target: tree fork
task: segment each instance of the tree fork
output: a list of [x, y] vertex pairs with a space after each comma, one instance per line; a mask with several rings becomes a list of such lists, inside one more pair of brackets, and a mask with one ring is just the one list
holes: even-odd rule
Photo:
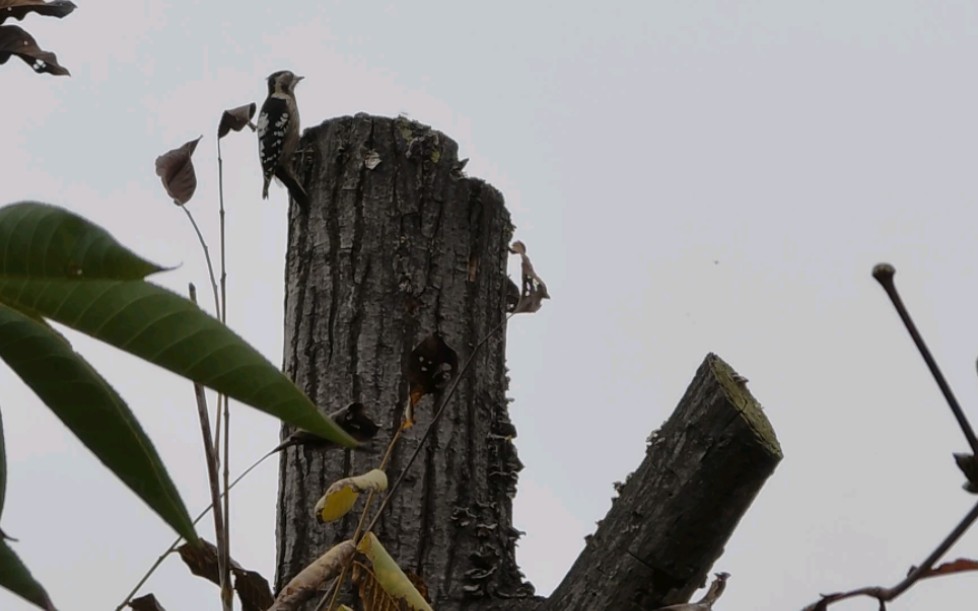
[[[486, 343], [374, 532], [403, 568], [423, 577], [436, 610], [643, 609], [684, 601], [702, 583], [715, 558], [782, 455], [769, 423], [739, 379], [719, 357], [708, 356], [674, 414], [651, 443], [643, 465], [629, 478], [614, 505], [564, 581], [547, 601], [535, 596], [516, 565], [512, 505], [520, 463], [511, 440], [516, 432], [508, 416], [506, 396], [505, 328]], [[300, 175], [310, 199], [307, 210], [292, 205], [286, 271], [285, 370], [326, 414], [358, 400], [383, 427], [374, 442], [382, 447], [399, 425], [408, 389], [402, 372], [413, 347], [430, 333], [438, 332], [464, 362], [478, 342], [505, 318], [509, 283], [505, 272], [512, 227], [500, 193], [481, 180], [464, 177], [453, 140], [414, 121], [360, 115], [329, 120], [305, 132]], [[277, 527], [277, 589], [332, 545], [352, 536], [357, 510], [336, 524], [321, 525], [312, 516], [313, 505], [331, 481], [375, 467], [380, 455], [297, 446], [282, 452]], [[387, 472], [395, 479], [432, 418], [436, 398], [426, 397], [417, 407], [417, 425], [402, 436]]]

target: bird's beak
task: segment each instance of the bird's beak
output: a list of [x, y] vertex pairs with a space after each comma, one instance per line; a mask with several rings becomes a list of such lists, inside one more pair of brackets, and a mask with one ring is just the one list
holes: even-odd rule
[[296, 76], [295, 79], [296, 84], [299, 84], [297, 83], [305, 78], [306, 77], [302, 76]]

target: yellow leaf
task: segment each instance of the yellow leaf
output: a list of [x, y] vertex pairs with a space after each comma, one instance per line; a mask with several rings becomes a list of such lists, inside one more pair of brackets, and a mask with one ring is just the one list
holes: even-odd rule
[[372, 532], [367, 532], [361, 540], [357, 547], [358, 551], [363, 554], [371, 561], [375, 579], [392, 598], [405, 601], [411, 609], [422, 611], [433, 611], [431, 607], [424, 599], [405, 574], [384, 548]]
[[351, 510], [361, 492], [386, 490], [388, 484], [386, 474], [381, 469], [375, 469], [362, 475], [344, 478], [333, 483], [318, 502], [315, 507], [315, 515], [320, 522], [330, 522], [340, 519]]

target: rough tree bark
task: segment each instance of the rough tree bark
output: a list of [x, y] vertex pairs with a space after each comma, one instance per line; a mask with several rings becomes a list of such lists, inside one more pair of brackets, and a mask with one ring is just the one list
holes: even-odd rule
[[739, 521], [783, 455], [769, 421], [747, 389], [746, 384], [720, 357], [708, 354], [670, 419], [650, 436], [645, 459], [620, 488], [620, 495], [562, 582], [549, 598], [544, 608], [555, 611], [565, 609], [612, 609], [624, 611], [644, 611], [689, 600], [692, 593], [705, 583], [707, 575]]
[[[375, 532], [402, 567], [423, 576], [438, 611], [651, 609], [687, 599], [702, 582], [743, 513], [779, 460], [780, 449], [768, 422], [749, 393], [719, 358], [709, 355], [676, 411], [650, 444], [646, 459], [623, 487], [621, 494], [567, 577], [549, 599], [536, 598], [517, 567], [511, 506], [520, 464], [511, 440], [516, 435], [506, 409], [505, 328], [486, 343]], [[411, 121], [358, 115], [330, 120], [306, 132], [303, 179], [311, 200], [307, 211], [292, 206], [286, 276], [285, 370], [326, 413], [360, 400], [383, 427], [378, 437], [382, 447], [399, 424], [408, 388], [401, 372], [414, 345], [437, 330], [464, 363], [479, 340], [504, 320], [507, 297], [506, 259], [512, 228], [500, 194], [485, 182], [462, 176], [456, 144], [444, 135]], [[311, 514], [313, 505], [331, 481], [375, 467], [381, 456], [297, 446], [284, 451], [280, 466], [277, 589], [326, 549], [352, 535], [356, 515], [332, 525], [319, 525]], [[387, 472], [396, 479], [431, 419], [433, 400], [425, 397], [416, 413], [417, 425], [403, 436]]]
[[[305, 186], [311, 201], [307, 212], [292, 207], [287, 265], [285, 370], [326, 413], [354, 401], [362, 402], [382, 428], [378, 436], [382, 448], [399, 423], [408, 388], [402, 373], [412, 348], [431, 332], [438, 332], [464, 362], [478, 342], [505, 319], [508, 282], [505, 267], [513, 228], [499, 192], [482, 181], [463, 176], [454, 141], [413, 121], [357, 115], [328, 121], [306, 132]], [[437, 609], [459, 609], [465, 601], [530, 596], [515, 561], [516, 532], [512, 527], [511, 506], [520, 464], [511, 440], [515, 433], [506, 410], [505, 329], [488, 341], [463, 379], [453, 400], [375, 531], [402, 567], [423, 576]], [[281, 461], [279, 504], [277, 582], [278, 588], [334, 543], [350, 537], [357, 522], [353, 513], [336, 525], [319, 525], [312, 516], [312, 507], [331, 481], [375, 467], [381, 456], [298, 447], [286, 450]], [[387, 473], [394, 480], [431, 420], [433, 400], [426, 396], [416, 410], [417, 425], [402, 436]]]

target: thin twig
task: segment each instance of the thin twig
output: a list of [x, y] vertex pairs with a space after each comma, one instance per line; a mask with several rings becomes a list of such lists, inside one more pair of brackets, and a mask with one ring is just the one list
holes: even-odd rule
[[867, 596], [877, 599], [881, 604], [894, 600], [927, 575], [936, 563], [948, 550], [969, 528], [978, 518], [978, 504], [976, 504], [952, 531], [930, 555], [918, 566], [913, 568], [903, 580], [891, 588], [875, 587], [866, 587], [842, 593], [826, 595], [818, 602], [808, 606], [804, 611], [824, 611], [829, 605], [839, 601], [860, 596]]
[[[170, 554], [173, 553], [184, 539], [178, 536], [169, 547], [158, 558], [129, 593], [115, 611], [122, 611], [132, 598], [147, 581], [155, 571]], [[252, 471], [268, 458], [277, 452], [277, 449], [264, 455], [256, 461], [232, 481], [228, 487], [228, 490], [232, 489]], [[215, 504], [211, 503], [195, 517], [192, 523], [194, 525], [198, 524], [213, 508]]]
[[873, 276], [883, 288], [889, 297], [939, 387], [970, 446], [973, 454], [978, 456], [978, 438], [975, 434], [961, 407], [913, 321], [897, 290], [893, 279], [895, 274], [894, 267], [885, 263], [874, 266]]
[[204, 253], [211, 282], [215, 306], [215, 318], [220, 313], [220, 305], [218, 301], [218, 287], [210, 257], [209, 249], [203, 236], [190, 210], [185, 206], [181, 206], [190, 221], [197, 236]]
[[[225, 523], [225, 517], [218, 506], [221, 496], [217, 467], [217, 455], [212, 439], [204, 387], [200, 384], [195, 382], [194, 387], [198, 408], [198, 413], [204, 445], [209, 484], [212, 500], [212, 504], [215, 508], [214, 514], [215, 534], [217, 541], [218, 550], [227, 550]], [[218, 566], [222, 606], [225, 611], [232, 611], [232, 593], [229, 576], [230, 574], [227, 556], [218, 553]], [[190, 298], [193, 302], [197, 303], [195, 286], [190, 282], [189, 287]]]
[[[229, 460], [230, 438], [229, 397], [224, 394], [218, 394], [218, 410], [223, 409], [224, 441], [223, 448], [223, 481], [224, 485], [223, 506], [223, 513], [226, 518], [224, 522], [224, 538], [226, 545], [222, 549], [219, 545], [219, 553], [224, 556], [224, 567], [228, 573], [221, 577], [230, 581], [230, 504], [229, 485], [230, 475]], [[220, 264], [221, 268], [220, 285], [220, 320], [224, 325], [227, 321], [227, 289], [225, 213], [223, 191], [223, 161], [221, 153], [221, 138], [217, 139], [219, 185]], [[215, 287], [215, 300], [217, 296]]]

